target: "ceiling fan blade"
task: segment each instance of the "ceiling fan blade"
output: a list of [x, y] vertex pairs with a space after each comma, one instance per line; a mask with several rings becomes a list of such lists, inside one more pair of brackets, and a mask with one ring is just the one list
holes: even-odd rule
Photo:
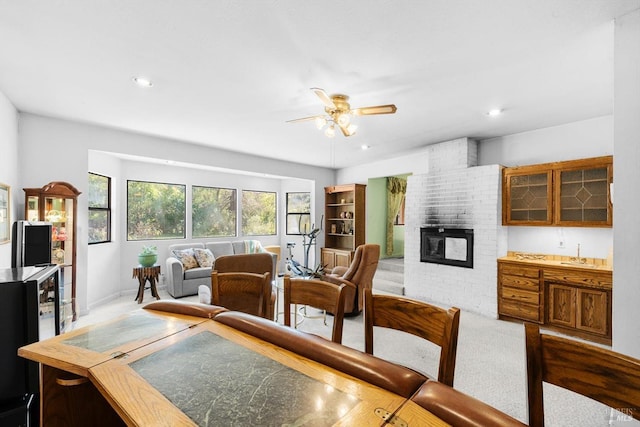
[[351, 125], [347, 126], [339, 125], [338, 123], [338, 126], [345, 137], [348, 137], [354, 135], [356, 132], [357, 126]]
[[318, 97], [325, 106], [330, 108], [334, 110], [336, 109], [336, 107], [330, 96], [322, 89], [320, 88], [311, 88], [311, 89]]
[[387, 105], [374, 106], [358, 108], [351, 110], [352, 114], [360, 116], [363, 115], [389, 114], [395, 113], [398, 110], [394, 104], [389, 104]]
[[315, 120], [316, 118], [320, 118], [325, 117], [322, 115], [315, 115], [317, 116], [313, 116], [295, 119], [285, 121], [288, 123], [291, 123], [307, 121]]

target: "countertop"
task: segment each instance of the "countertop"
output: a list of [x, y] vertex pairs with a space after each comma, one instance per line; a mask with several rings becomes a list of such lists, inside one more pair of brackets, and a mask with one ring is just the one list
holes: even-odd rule
[[509, 251], [506, 257], [497, 258], [500, 261], [506, 261], [517, 262], [545, 267], [557, 267], [570, 269], [595, 271], [604, 272], [612, 272], [612, 266], [608, 264], [607, 259], [593, 258], [581, 258], [565, 256], [546, 254], [539, 254]]

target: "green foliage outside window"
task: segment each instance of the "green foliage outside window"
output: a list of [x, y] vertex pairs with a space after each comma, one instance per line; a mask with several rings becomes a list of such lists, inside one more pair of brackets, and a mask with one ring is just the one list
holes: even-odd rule
[[186, 185], [182, 185], [135, 181], [127, 181], [127, 240], [169, 239], [185, 237]]
[[287, 193], [287, 215], [286, 234], [291, 235], [297, 235], [306, 234], [311, 231], [310, 221], [311, 201], [311, 196], [309, 192], [302, 192], [298, 193]]
[[111, 215], [110, 194], [111, 178], [93, 173], [89, 173], [88, 198], [88, 206], [89, 210], [88, 217], [88, 244], [111, 242]]
[[236, 236], [237, 204], [237, 199], [236, 190], [232, 189], [192, 186], [192, 235], [194, 238], [203, 237], [223, 237]]
[[276, 192], [263, 192], [242, 190], [242, 235], [247, 236], [272, 235], [276, 235], [276, 208]]

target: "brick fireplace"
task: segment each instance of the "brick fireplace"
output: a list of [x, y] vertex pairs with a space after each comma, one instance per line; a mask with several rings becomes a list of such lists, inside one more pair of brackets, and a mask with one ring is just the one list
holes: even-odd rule
[[[492, 317], [497, 317], [497, 258], [506, 254], [507, 244], [507, 230], [501, 224], [501, 169], [500, 165], [477, 166], [477, 142], [466, 138], [462, 138], [428, 147], [428, 173], [408, 177], [405, 213], [405, 294], [410, 297], [448, 306], [454, 306]], [[472, 230], [471, 253], [472, 264], [421, 262], [425, 249], [420, 247], [424, 228], [448, 230]]]

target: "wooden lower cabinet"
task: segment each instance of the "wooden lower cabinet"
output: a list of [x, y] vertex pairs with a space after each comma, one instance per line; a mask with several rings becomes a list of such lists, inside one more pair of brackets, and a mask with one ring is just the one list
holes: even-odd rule
[[542, 323], [544, 318], [542, 293], [540, 283], [540, 269], [533, 267], [523, 267], [517, 264], [513, 264], [498, 262], [499, 271], [498, 278], [498, 308], [500, 316], [506, 316], [538, 323]]
[[612, 287], [612, 271], [556, 267], [533, 266], [529, 263], [507, 262], [498, 260], [498, 310], [500, 318], [510, 318], [539, 323], [581, 338], [611, 345], [612, 309], [611, 297]]
[[353, 255], [353, 251], [330, 248], [322, 248], [321, 253], [322, 265], [324, 266], [325, 272], [330, 272], [334, 267], [338, 266], [349, 267], [351, 263]]
[[549, 302], [548, 319], [548, 324], [564, 327], [573, 328], [578, 331], [596, 334], [605, 337], [610, 336], [610, 330], [608, 316], [610, 304], [610, 292], [603, 290], [584, 288], [573, 286], [548, 283], [548, 298]]

